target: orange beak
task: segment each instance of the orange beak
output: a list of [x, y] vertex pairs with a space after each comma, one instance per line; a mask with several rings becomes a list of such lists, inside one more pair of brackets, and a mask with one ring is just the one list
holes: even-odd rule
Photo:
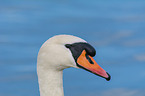
[[94, 57], [92, 57], [88, 55], [87, 55], [85, 50], [83, 50], [83, 51], [79, 57], [78, 56], [77, 62], [78, 66], [82, 68], [95, 74], [104, 78], [108, 81], [109, 81], [111, 77], [110, 76], [105, 70], [101, 68], [93, 58]]

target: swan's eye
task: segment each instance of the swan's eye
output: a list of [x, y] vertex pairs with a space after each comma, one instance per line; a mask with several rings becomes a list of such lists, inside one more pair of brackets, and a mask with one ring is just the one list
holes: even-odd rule
[[85, 54], [87, 55], [85, 55], [87, 59], [90, 63], [90, 64], [94, 64], [94, 63], [89, 56], [90, 55]]

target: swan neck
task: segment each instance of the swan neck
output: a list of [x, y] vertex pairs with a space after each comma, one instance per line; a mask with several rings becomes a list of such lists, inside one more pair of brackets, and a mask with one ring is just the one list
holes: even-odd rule
[[49, 70], [47, 69], [48, 70], [42, 69], [43, 70], [39, 69], [38, 73], [36, 74], [38, 74], [39, 88], [40, 92], [40, 96], [64, 96], [63, 89], [63, 80], [62, 82], [63, 71], [51, 70], [50, 68]]

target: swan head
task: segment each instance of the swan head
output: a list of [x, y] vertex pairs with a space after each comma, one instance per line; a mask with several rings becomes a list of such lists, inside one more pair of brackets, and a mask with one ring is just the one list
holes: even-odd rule
[[64, 69], [67, 68], [71, 67], [80, 68], [84, 69], [88, 71], [104, 78], [108, 81], [110, 80], [110, 76], [105, 70], [101, 68], [93, 58], [95, 56], [96, 52], [94, 48], [88, 43], [84, 40], [78, 37], [70, 35], [57, 35], [47, 40], [42, 46], [39, 51], [38, 55], [37, 64], [37, 68], [41, 69], [42, 70], [54, 70], [59, 71]]

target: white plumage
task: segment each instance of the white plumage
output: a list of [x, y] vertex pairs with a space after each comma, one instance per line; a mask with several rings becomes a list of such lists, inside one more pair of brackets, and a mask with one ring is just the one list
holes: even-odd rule
[[64, 96], [63, 89], [63, 82], [62, 77], [63, 73], [63, 69], [71, 67], [79, 68], [76, 64], [76, 63], [72, 55], [71, 51], [67, 48], [66, 49], [65, 44], [71, 44], [79, 42], [82, 42], [87, 43], [86, 41], [78, 37], [77, 37], [70, 35], [57, 35], [47, 40], [42, 46], [39, 51], [37, 61], [37, 70], [40, 93], [40, 96]]

